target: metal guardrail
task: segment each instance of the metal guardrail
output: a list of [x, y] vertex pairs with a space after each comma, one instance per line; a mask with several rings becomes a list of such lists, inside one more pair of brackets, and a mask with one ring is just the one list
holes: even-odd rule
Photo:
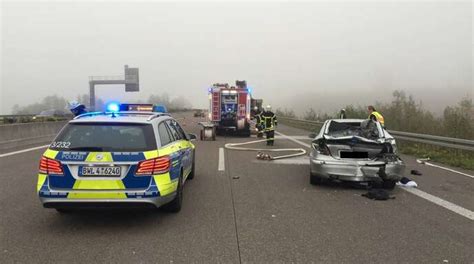
[[[387, 131], [397, 139], [420, 143], [434, 145], [444, 147], [459, 149], [463, 150], [474, 151], [474, 140], [463, 139], [447, 137], [407, 132], [391, 130]], [[290, 123], [296, 123], [302, 126], [314, 129], [318, 128], [325, 122], [305, 120], [300, 119], [283, 117], [279, 117], [278, 119], [284, 122], [286, 121]]]
[[22, 123], [43, 122], [49, 122], [67, 120], [72, 118], [72, 115], [68, 114], [64, 116], [60, 117], [42, 117], [35, 119], [35, 115], [27, 114], [29, 115], [0, 115], [0, 125], [4, 125]]

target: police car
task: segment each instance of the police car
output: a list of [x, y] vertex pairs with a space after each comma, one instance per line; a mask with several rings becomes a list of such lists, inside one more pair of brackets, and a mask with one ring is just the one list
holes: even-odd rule
[[166, 113], [135, 111], [121, 111], [118, 106], [108, 107], [116, 111], [100, 113], [88, 113], [77, 116], [65, 126], [43, 154], [40, 161], [37, 188], [38, 195], [45, 208], [56, 208], [60, 213], [76, 207], [98, 208], [113, 206], [123, 207], [132, 206], [150, 206], [156, 208], [163, 206], [170, 211], [177, 212], [181, 209], [184, 183], [195, 176], [195, 146], [191, 143], [197, 137], [192, 134], [186, 134], [176, 120]]

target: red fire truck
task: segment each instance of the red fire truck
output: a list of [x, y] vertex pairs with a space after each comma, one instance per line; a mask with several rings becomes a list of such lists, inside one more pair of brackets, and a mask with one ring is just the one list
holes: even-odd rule
[[209, 120], [215, 125], [217, 134], [230, 133], [235, 133], [244, 136], [250, 136], [251, 91], [247, 87], [246, 81], [236, 81], [236, 86], [230, 86], [226, 82], [225, 84], [219, 83], [213, 84], [211, 88], [209, 88]]

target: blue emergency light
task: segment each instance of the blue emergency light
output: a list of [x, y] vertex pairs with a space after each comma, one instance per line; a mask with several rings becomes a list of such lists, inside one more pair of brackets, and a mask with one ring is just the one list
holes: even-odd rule
[[107, 112], [118, 112], [120, 109], [120, 105], [118, 103], [112, 102], [114, 103], [110, 103], [106, 105], [106, 108]]

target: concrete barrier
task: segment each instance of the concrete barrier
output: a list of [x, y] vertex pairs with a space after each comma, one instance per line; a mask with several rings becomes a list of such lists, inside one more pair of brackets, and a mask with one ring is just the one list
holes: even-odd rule
[[0, 150], [16, 148], [27, 146], [35, 144], [45, 143], [46, 144], [51, 142], [54, 137], [68, 121], [58, 121], [56, 122], [48, 122], [28, 123], [14, 124], [4, 125], [0, 125]]

